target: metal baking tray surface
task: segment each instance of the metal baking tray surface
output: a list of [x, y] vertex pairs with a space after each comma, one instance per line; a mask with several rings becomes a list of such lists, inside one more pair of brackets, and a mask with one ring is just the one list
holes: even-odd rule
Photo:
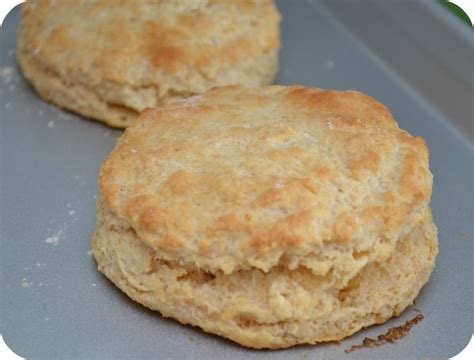
[[[459, 76], [457, 65], [466, 60], [461, 47], [452, 49], [458, 40], [465, 44], [472, 64], [473, 42], [462, 25], [455, 23], [450, 14], [438, 11], [435, 2], [404, 2], [283, 0], [277, 3], [283, 15], [282, 32], [281, 69], [276, 83], [291, 84], [298, 83], [316, 87], [359, 90], [374, 96], [389, 107], [402, 128], [425, 138], [431, 151], [431, 169], [434, 174], [433, 211], [439, 230], [440, 251], [434, 273], [416, 301], [416, 307], [425, 317], [401, 341], [376, 348], [345, 353], [346, 349], [368, 337], [374, 338], [414, 317], [417, 312], [412, 308], [383, 325], [371, 327], [337, 344], [332, 343], [315, 346], [300, 346], [278, 351], [258, 351], [244, 348], [231, 342], [163, 317], [131, 301], [96, 270], [96, 264], [90, 253], [90, 240], [95, 224], [98, 169], [120, 132], [59, 109], [42, 101], [22, 78], [15, 61], [16, 36], [19, 20], [18, 7], [8, 15], [1, 30], [0, 78], [2, 222], [1, 247], [1, 332], [7, 344], [18, 354], [26, 358], [95, 359], [109, 358], [200, 359], [384, 359], [447, 358], [456, 354], [468, 343], [472, 333], [472, 297], [473, 169], [474, 153], [465, 119], [472, 121], [472, 103], [465, 105], [465, 97], [472, 99], [472, 75]], [[407, 3], [413, 3], [424, 11], [424, 18], [405, 16]], [[442, 42], [434, 31], [448, 32], [454, 40]], [[420, 42], [418, 29], [430, 25], [434, 35], [425, 32]], [[417, 80], [416, 75], [431, 76], [429, 86]], [[431, 89], [444, 90], [449, 85], [450, 95], [443, 97]], [[381, 42], [379, 34], [404, 41]], [[430, 56], [426, 56], [426, 46], [438, 49]], [[442, 50], [453, 51], [451, 68], [448, 54]]]

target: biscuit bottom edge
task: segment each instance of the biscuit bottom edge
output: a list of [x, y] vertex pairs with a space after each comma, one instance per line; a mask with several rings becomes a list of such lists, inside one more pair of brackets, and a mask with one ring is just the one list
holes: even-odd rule
[[40, 96], [45, 100], [59, 107], [76, 113], [89, 119], [104, 123], [109, 126], [117, 128], [125, 128], [131, 125], [138, 118], [139, 112], [126, 106], [121, 104], [108, 102], [101, 98], [94, 89], [79, 82], [75, 82], [58, 73], [37, 64], [31, 54], [19, 51], [17, 55], [18, 60], [21, 66], [24, 77], [28, 80]]
[[383, 322], [399, 314], [411, 304], [431, 275], [438, 250], [436, 228], [430, 215], [409, 234], [398, 242], [397, 249], [389, 259], [382, 263], [370, 262], [342, 289], [335, 288], [332, 276], [317, 276], [303, 266], [292, 271], [278, 266], [266, 273], [256, 269], [236, 272], [228, 275], [207, 273], [172, 262], [158, 259], [155, 253], [140, 240], [132, 229], [126, 227], [111, 213], [99, 212], [98, 221], [93, 240], [93, 252], [101, 272], [132, 299], [153, 310], [158, 310], [163, 316], [175, 318], [182, 323], [198, 326], [204, 330], [230, 339], [245, 346], [255, 348], [283, 348], [299, 344], [341, 340], [365, 327]]

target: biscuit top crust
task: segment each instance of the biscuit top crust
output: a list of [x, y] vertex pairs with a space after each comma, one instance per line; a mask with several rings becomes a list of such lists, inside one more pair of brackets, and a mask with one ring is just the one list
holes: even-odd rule
[[[107, 87], [130, 85], [129, 91], [150, 87], [161, 96], [170, 92], [198, 93], [207, 90], [210, 84], [217, 86], [238, 82], [235, 66], [241, 64], [250, 64], [279, 47], [279, 28], [280, 16], [272, 0], [65, 0], [61, 1], [47, 0], [30, 0], [22, 6], [22, 25], [19, 44], [22, 51], [33, 53], [39, 66], [84, 83], [92, 88], [100, 85], [102, 90]], [[258, 86], [250, 79], [261, 79], [255, 74], [248, 74], [250, 86]], [[140, 106], [134, 103], [125, 105], [141, 110]], [[122, 103], [124, 99], [119, 98], [116, 103]]]
[[100, 173], [101, 201], [164, 259], [172, 259], [213, 272], [221, 271], [228, 273], [253, 267], [268, 271], [275, 266], [295, 267], [304, 266], [319, 274], [337, 273], [347, 280], [370, 260], [384, 260], [392, 253], [399, 238], [413, 229], [426, 215], [431, 195], [432, 177], [428, 167], [429, 153], [422, 138], [414, 137], [399, 128], [387, 108], [369, 96], [353, 91], [342, 92], [301, 87], [269, 86], [257, 89], [233, 86], [213, 89], [202, 95], [185, 99], [158, 110], [145, 110], [136, 124], [128, 128], [104, 163]]

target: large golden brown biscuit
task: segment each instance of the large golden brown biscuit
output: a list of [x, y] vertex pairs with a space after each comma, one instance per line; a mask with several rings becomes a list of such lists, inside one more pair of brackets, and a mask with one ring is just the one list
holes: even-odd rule
[[165, 315], [232, 339], [246, 346], [275, 348], [340, 339], [366, 326], [384, 321], [411, 304], [432, 271], [437, 251], [437, 234], [429, 206], [432, 184], [425, 142], [400, 129], [388, 110], [379, 102], [361, 93], [278, 86], [247, 88], [235, 86], [216, 89], [160, 109], [145, 111], [138, 122], [127, 130], [105, 162], [100, 173], [100, 198], [98, 204], [98, 222], [93, 242], [93, 250], [101, 271], [133, 299]]
[[31, 0], [22, 6], [22, 24], [19, 34], [17, 56], [24, 74], [43, 98], [65, 108], [117, 127], [126, 127], [133, 123], [140, 111], [147, 107], [157, 107], [168, 101], [202, 92], [214, 86], [236, 84], [255, 86], [271, 83], [278, 69], [279, 27], [280, 16], [272, 0], [155, 0], [77, 0], [73, 1]]

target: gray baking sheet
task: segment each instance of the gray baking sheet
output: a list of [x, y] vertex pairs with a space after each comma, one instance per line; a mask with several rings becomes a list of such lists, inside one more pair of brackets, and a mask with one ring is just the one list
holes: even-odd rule
[[[19, 21], [18, 7], [8, 15], [0, 34], [1, 194], [2, 227], [1, 234], [1, 332], [6, 342], [17, 354], [29, 358], [92, 359], [115, 358], [198, 359], [286, 359], [447, 358], [456, 354], [467, 344], [472, 334], [473, 315], [472, 297], [473, 171], [474, 152], [472, 144], [444, 109], [449, 109], [423, 92], [403, 75], [403, 67], [395, 68], [384, 56], [383, 46], [372, 49], [368, 40], [354, 35], [348, 25], [341, 22], [336, 11], [321, 1], [286, 0], [277, 2], [283, 15], [282, 32], [281, 69], [276, 82], [286, 84], [299, 83], [311, 86], [340, 89], [354, 89], [368, 93], [388, 105], [402, 128], [425, 138], [431, 151], [431, 169], [434, 174], [433, 211], [439, 230], [440, 251], [434, 273], [416, 301], [416, 307], [424, 316], [424, 320], [413, 328], [401, 341], [374, 349], [363, 349], [346, 354], [344, 350], [368, 337], [375, 337], [415, 316], [415, 310], [410, 308], [384, 325], [371, 327], [337, 344], [301, 346], [279, 351], [257, 351], [243, 348], [231, 342], [164, 318], [132, 302], [96, 271], [96, 265], [90, 253], [90, 240], [95, 224], [98, 169], [120, 132], [56, 108], [43, 102], [23, 79], [15, 62], [16, 31]], [[432, 73], [432, 86], [443, 87], [442, 78]], [[437, 20], [440, 27], [451, 21], [447, 12]], [[456, 103], [456, 89], [443, 101]], [[473, 104], [463, 117], [471, 121]], [[472, 89], [472, 73], [465, 76]], [[376, 33], [381, 21], [373, 25], [372, 33]], [[416, 59], [417, 53], [413, 52], [405, 55]]]

